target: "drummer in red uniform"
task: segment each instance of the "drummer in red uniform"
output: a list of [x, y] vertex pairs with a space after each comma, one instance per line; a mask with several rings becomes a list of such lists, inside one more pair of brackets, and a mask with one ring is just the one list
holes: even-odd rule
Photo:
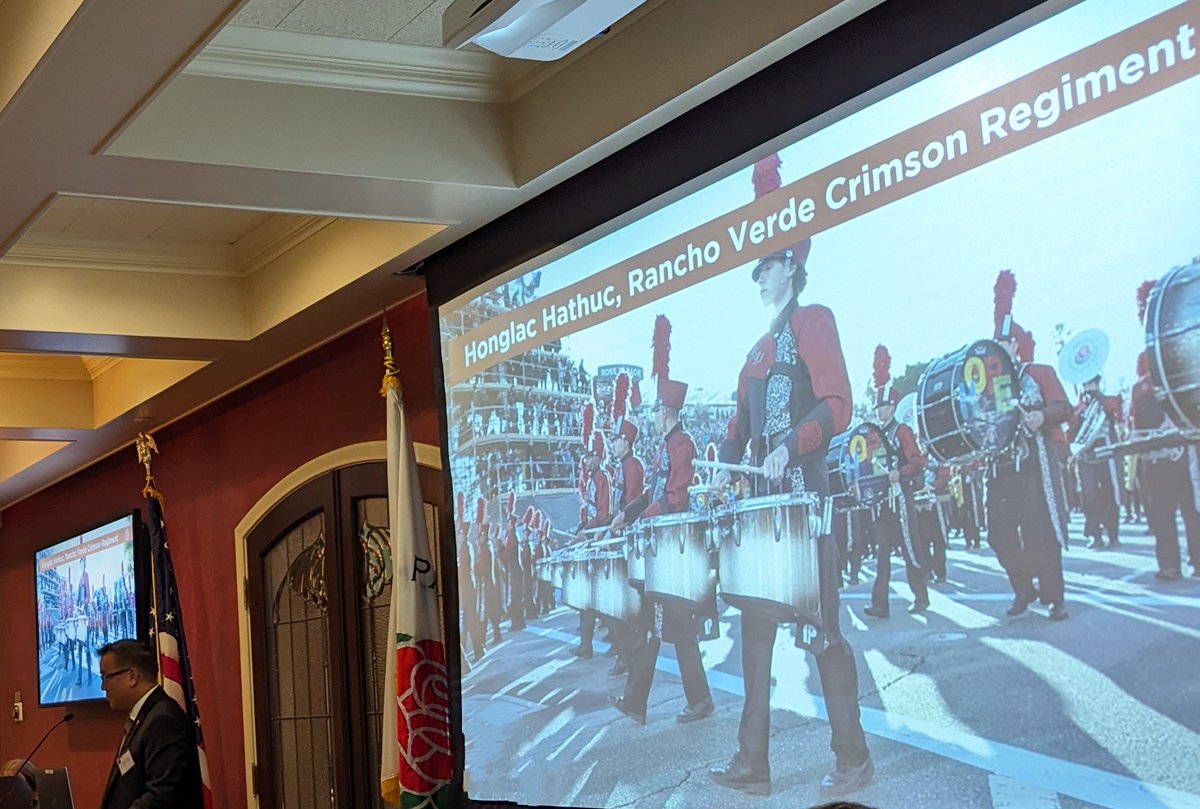
[[[644, 491], [644, 466], [632, 451], [639, 434], [639, 427], [624, 416], [623, 401], [622, 406], [613, 410], [622, 413], [616, 419], [611, 439], [613, 465], [612, 476], [612, 498], [617, 514], [623, 513]], [[618, 649], [618, 659], [609, 673], [615, 676], [629, 671], [629, 663], [634, 644], [634, 637], [629, 626], [613, 627]], [[622, 390], [628, 391], [628, 377], [623, 373], [618, 377], [616, 388], [619, 397]]]
[[1015, 388], [1023, 414], [1022, 427], [1012, 448], [996, 460], [987, 491], [988, 542], [1008, 576], [1015, 598], [1006, 615], [1022, 615], [1031, 603], [1039, 598], [1050, 605], [1050, 620], [1066, 620], [1061, 552], [1067, 543], [1065, 495], [1061, 471], [1066, 454], [1067, 443], [1061, 425], [1071, 421], [1073, 413], [1054, 368], [1032, 362], [1033, 344], [1031, 335], [1013, 321], [1011, 310], [1017, 283], [1010, 270], [1002, 271], [995, 287], [995, 338], [1018, 364], [1018, 378]]
[[[586, 437], [583, 464], [587, 477], [583, 487], [583, 508], [581, 512], [582, 521], [578, 529], [577, 541], [585, 541], [588, 537], [587, 531], [606, 526], [610, 523], [612, 499], [609, 475], [603, 464], [604, 445], [602, 434], [598, 430], [593, 433], [589, 444]], [[592, 610], [580, 610], [580, 644], [570, 650], [571, 654], [587, 659], [593, 657], [593, 644], [596, 621], [600, 616]]]
[[918, 524], [912, 496], [923, 486], [926, 459], [919, 449], [912, 428], [895, 419], [896, 406], [900, 397], [890, 381], [890, 357], [885, 346], [879, 345], [875, 352], [876, 420], [897, 458], [896, 468], [889, 471], [889, 479], [897, 490], [890, 500], [877, 504], [873, 513], [877, 567], [872, 592], [872, 603], [863, 610], [866, 615], [877, 618], [886, 618], [890, 615], [889, 596], [892, 551], [899, 546], [905, 562], [907, 582], [914, 595], [914, 602], [908, 611], [912, 613], [922, 613], [929, 607], [927, 573], [923, 566], [924, 556], [917, 533]]
[[[735, 411], [719, 453], [720, 462], [741, 464], [748, 449], [750, 463], [762, 466], [767, 479], [790, 490], [804, 489], [824, 497], [830, 493], [825, 454], [832, 437], [848, 428], [852, 408], [851, 391], [833, 313], [824, 306], [797, 304], [807, 280], [806, 262], [811, 243], [806, 239], [792, 247], [764, 257], [751, 272], [762, 302], [772, 313], [768, 332], [751, 348], [738, 380]], [[867, 785], [875, 772], [861, 726], [854, 654], [838, 629], [838, 548], [831, 533], [818, 537], [822, 631], [814, 652], [832, 733], [831, 745], [837, 766], [821, 780], [821, 789], [836, 794], [848, 793]], [[741, 612], [741, 664], [745, 695], [738, 733], [738, 751], [726, 765], [709, 771], [714, 781], [727, 787], [763, 796], [771, 791], [769, 755], [771, 667], [778, 620], [746, 610]], [[757, 197], [779, 188], [778, 157], [773, 155], [755, 164], [754, 179]], [[730, 476], [722, 471], [713, 480], [718, 486], [727, 484]]]
[[[655, 427], [664, 440], [651, 465], [651, 474], [645, 490], [617, 515], [611, 527], [615, 532], [637, 519], [687, 511], [689, 507], [689, 490], [695, 474], [693, 464], [697, 452], [694, 440], [685, 430], [680, 418], [688, 387], [685, 383], [668, 379], [665, 355], [669, 345], [670, 324], [661, 314], [656, 321], [654, 372], [658, 376], [657, 397], [653, 410]], [[687, 704], [675, 719], [682, 724], [708, 718], [715, 709], [699, 650], [699, 621], [693, 612], [679, 605], [655, 603], [653, 610], [648, 610], [653, 626], [641, 626], [632, 654], [624, 695], [614, 699], [614, 707], [641, 724], [645, 722], [648, 699], [655, 672], [655, 665], [662, 641], [673, 643]]]

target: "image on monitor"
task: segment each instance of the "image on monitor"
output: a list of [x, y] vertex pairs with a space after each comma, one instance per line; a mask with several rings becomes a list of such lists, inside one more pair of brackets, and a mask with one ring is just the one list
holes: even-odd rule
[[1200, 168], [1199, 2], [1091, 0], [1053, 6], [845, 106], [684, 189], [438, 306], [456, 535], [466, 783], [471, 797], [534, 805], [652, 807], [810, 805], [843, 793], [880, 806], [1200, 807], [1200, 708], [1190, 671], [1200, 651]]
[[39, 699], [40, 705], [54, 705], [103, 699], [96, 650], [108, 642], [138, 636], [135, 525], [137, 517], [135, 512], [36, 552]]

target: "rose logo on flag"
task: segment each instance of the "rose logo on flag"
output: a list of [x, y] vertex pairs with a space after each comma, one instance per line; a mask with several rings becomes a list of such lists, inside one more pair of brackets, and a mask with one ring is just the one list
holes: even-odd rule
[[449, 706], [449, 688], [443, 643], [428, 639], [415, 641], [402, 635], [397, 638], [396, 660], [397, 684], [397, 700], [400, 723], [397, 728], [400, 753], [408, 766], [400, 770], [399, 777], [401, 790], [415, 795], [430, 796], [444, 786], [452, 776], [453, 764], [451, 744]]

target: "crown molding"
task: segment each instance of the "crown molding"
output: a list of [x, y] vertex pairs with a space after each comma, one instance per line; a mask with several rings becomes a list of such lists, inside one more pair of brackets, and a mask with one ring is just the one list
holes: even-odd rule
[[227, 245], [96, 238], [59, 234], [28, 233], [0, 259], [0, 264], [18, 265], [48, 268], [191, 275], [234, 276], [243, 275], [236, 262], [233, 248]]
[[89, 375], [91, 380], [93, 381], [123, 361], [124, 357], [88, 356], [82, 356], [81, 360]]
[[79, 356], [0, 353], [0, 379], [46, 380], [61, 381], [81, 381], [89, 383], [94, 379]]
[[330, 36], [283, 30], [230, 25], [221, 31], [182, 72], [189, 75], [483, 102], [507, 102], [511, 85], [534, 66], [515, 63], [489, 53], [451, 50], [431, 47]]
[[249, 276], [336, 221], [334, 217], [277, 215], [272, 217], [237, 241], [233, 247], [240, 274]]

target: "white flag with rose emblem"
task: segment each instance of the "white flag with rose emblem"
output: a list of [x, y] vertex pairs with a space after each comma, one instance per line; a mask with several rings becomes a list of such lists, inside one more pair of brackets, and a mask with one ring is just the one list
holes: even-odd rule
[[390, 534], [393, 568], [383, 720], [381, 774], [381, 795], [387, 802], [408, 809], [423, 807], [446, 807], [453, 769], [447, 670], [439, 616], [437, 577], [433, 551], [429, 542], [413, 447], [397, 379], [390, 375], [383, 382], [387, 405], [387, 460]]

